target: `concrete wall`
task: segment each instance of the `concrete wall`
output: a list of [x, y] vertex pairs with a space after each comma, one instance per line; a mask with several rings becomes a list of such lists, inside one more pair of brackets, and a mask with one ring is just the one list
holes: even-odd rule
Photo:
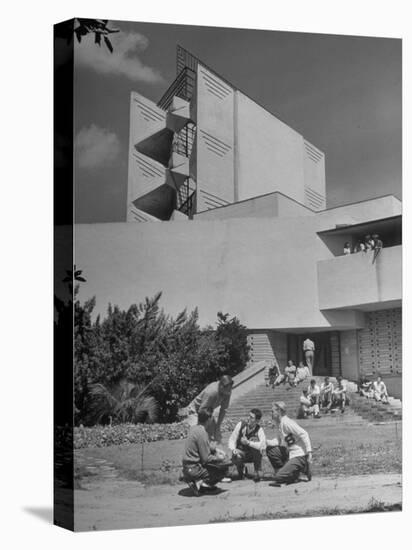
[[402, 378], [401, 376], [397, 376], [389, 377], [383, 376], [384, 381], [387, 387], [388, 393], [391, 396], [402, 400]]
[[227, 203], [232, 203], [235, 199], [234, 176], [234, 90], [214, 74], [199, 64], [197, 71], [197, 110], [196, 117], [197, 129], [196, 152], [196, 178], [198, 187], [197, 202], [197, 211], [203, 211]]
[[166, 113], [162, 110], [153, 102], [149, 100], [140, 94], [132, 91], [130, 102], [130, 121], [129, 140], [128, 173], [127, 216], [127, 221], [138, 221], [134, 213], [135, 207], [131, 202], [157, 188], [165, 182], [165, 168], [158, 162], [136, 151], [135, 145], [148, 137], [165, 128], [166, 120]]
[[215, 209], [202, 212], [195, 215], [195, 219], [201, 220], [205, 220], [237, 218], [264, 217], [274, 218], [278, 216], [278, 198], [276, 192], [262, 197], [253, 198]]
[[309, 208], [299, 203], [280, 193], [277, 193], [278, 201], [278, 217], [293, 217], [312, 216], [316, 214]]
[[357, 381], [359, 378], [359, 362], [358, 353], [357, 330], [350, 330], [348, 331], [342, 331], [340, 334], [341, 364], [342, 376], [348, 380]]
[[306, 205], [316, 211], [324, 210], [326, 207], [325, 171], [325, 154], [322, 152], [306, 140], [304, 140], [304, 146], [303, 150], [304, 154], [304, 172], [305, 194], [305, 205]]
[[299, 202], [304, 204], [303, 139], [301, 135], [241, 93], [237, 91], [237, 157], [238, 195], [241, 200], [275, 191], [281, 191]]
[[396, 301], [402, 299], [402, 246], [397, 246], [383, 249], [373, 264], [374, 253], [372, 251], [336, 257], [332, 259], [318, 262], [319, 300], [321, 309], [332, 309], [344, 307], [357, 307], [376, 302], [380, 303]]
[[250, 361], [254, 363], [262, 361], [267, 361], [269, 366], [274, 360], [281, 369], [286, 365], [287, 359], [287, 334], [269, 330], [270, 331], [251, 331], [248, 335], [248, 344], [250, 347]]
[[104, 224], [77, 225], [75, 229], [75, 262], [84, 273], [88, 283], [81, 286], [80, 299], [97, 296], [96, 312], [105, 313], [109, 301], [123, 308], [163, 290], [162, 305], [168, 313], [175, 314], [184, 308], [199, 307], [200, 323], [204, 325], [215, 322], [219, 310], [235, 315], [250, 328], [294, 329], [305, 328], [322, 329], [332, 327], [344, 329], [363, 326], [357, 312], [349, 311], [319, 312], [316, 260], [330, 257], [330, 252], [316, 235], [316, 215], [299, 219], [293, 218], [275, 219], [261, 218], [203, 221], [192, 221], [184, 223]]
[[238, 218], [265, 217], [298, 217], [314, 215], [313, 211], [280, 193], [276, 192], [270, 194], [249, 199], [226, 206], [202, 212], [196, 215], [194, 219], [199, 219], [204, 220]]
[[395, 196], [390, 195], [382, 197], [368, 200], [326, 210], [317, 214], [317, 218], [319, 222], [319, 231], [335, 229], [335, 224], [354, 224], [373, 221], [402, 214], [402, 203]]

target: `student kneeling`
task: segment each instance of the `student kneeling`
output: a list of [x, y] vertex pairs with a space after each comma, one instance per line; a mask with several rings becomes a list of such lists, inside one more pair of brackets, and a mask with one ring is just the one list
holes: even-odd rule
[[312, 461], [312, 452], [310, 439], [308, 433], [293, 420], [286, 415], [286, 408], [284, 402], [276, 402], [272, 410], [272, 417], [279, 431], [279, 436], [267, 441], [266, 453], [275, 471], [274, 482], [270, 485], [278, 487], [282, 484], [288, 484], [293, 483], [299, 479], [300, 473], [305, 473], [309, 482], [312, 477], [310, 465]]
[[211, 420], [213, 412], [212, 408], [205, 408], [198, 411], [198, 425], [191, 427], [186, 441], [184, 454], [182, 462], [183, 470], [183, 477], [197, 497], [200, 492], [206, 492], [214, 489], [216, 484], [226, 477], [230, 462], [227, 461], [223, 452], [216, 449], [215, 444], [211, 444], [207, 430], [208, 424]]
[[253, 463], [255, 472], [254, 480], [257, 482], [261, 480], [262, 476], [262, 455], [266, 446], [266, 440], [264, 432], [258, 423], [262, 417], [262, 412], [258, 408], [253, 408], [250, 412], [247, 420], [240, 421], [236, 426], [229, 439], [228, 445], [229, 449], [232, 453], [232, 462], [237, 468], [240, 480], [244, 478], [244, 467], [245, 463]]

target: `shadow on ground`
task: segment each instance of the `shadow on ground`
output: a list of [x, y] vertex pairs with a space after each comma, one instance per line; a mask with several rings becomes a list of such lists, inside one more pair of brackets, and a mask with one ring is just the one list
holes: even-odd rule
[[52, 507], [26, 507], [22, 509], [27, 513], [32, 515], [46, 522], [46, 523], [53, 524], [53, 511]]
[[[226, 493], [227, 491], [226, 489], [216, 488], [216, 490], [212, 492], [208, 493], [203, 493], [199, 496], [204, 497], [214, 497], [223, 493]], [[193, 497], [198, 498], [188, 486], [187, 488], [181, 489], [178, 493], [179, 496], [188, 497]]]

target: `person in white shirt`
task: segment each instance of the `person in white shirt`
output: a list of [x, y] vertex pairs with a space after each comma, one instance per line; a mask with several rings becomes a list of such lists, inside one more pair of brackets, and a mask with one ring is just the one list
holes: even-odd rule
[[365, 247], [366, 251], [373, 250], [375, 245], [373, 238], [372, 239], [371, 235], [366, 235], [365, 238]]
[[344, 413], [347, 399], [346, 394], [346, 388], [345, 384], [341, 381], [343, 380], [341, 376], [337, 376], [337, 384], [332, 393], [332, 409], [338, 406], [341, 410], [341, 413]]
[[308, 415], [313, 413], [313, 409], [311, 401], [309, 398], [307, 388], [304, 388], [300, 397], [300, 405], [298, 410], [297, 419], [306, 418]]
[[305, 473], [309, 481], [312, 477], [310, 465], [312, 461], [312, 451], [310, 439], [308, 433], [298, 424], [287, 416], [285, 403], [280, 401], [275, 403], [272, 409], [272, 417], [278, 430], [278, 434], [275, 438], [266, 441], [266, 453], [275, 471], [274, 483], [269, 484], [277, 487], [283, 484], [287, 484], [292, 483], [298, 480], [300, 473]]
[[374, 234], [372, 237], [374, 242], [374, 255], [372, 263], [374, 263], [376, 260], [383, 247], [383, 243], [378, 234]]
[[296, 370], [295, 382], [297, 384], [301, 382], [310, 376], [310, 372], [308, 367], [304, 365], [302, 361], [300, 361]]
[[345, 255], [351, 254], [351, 247], [349, 242], [347, 242], [344, 244], [343, 253]]
[[312, 409], [313, 414], [315, 418], [319, 418], [320, 417], [319, 413], [320, 391], [319, 385], [316, 383], [316, 379], [312, 379], [308, 387], [308, 397], [310, 401]]
[[303, 348], [304, 356], [306, 364], [308, 366], [311, 376], [313, 372], [314, 363], [315, 343], [311, 340], [312, 339], [306, 338], [303, 343]]
[[358, 240], [354, 250], [355, 253], [360, 252], [365, 252], [366, 250], [366, 248], [364, 242], [360, 240]]
[[376, 401], [380, 401], [383, 403], [387, 404], [388, 402], [388, 394], [387, 389], [385, 384], [382, 380], [381, 376], [378, 376], [376, 381], [373, 382], [372, 387], [373, 396]]
[[255, 408], [251, 409], [247, 420], [240, 421], [235, 427], [229, 439], [228, 446], [232, 454], [232, 462], [237, 468], [240, 480], [244, 478], [244, 467], [245, 463], [253, 463], [255, 472], [254, 480], [257, 482], [261, 480], [262, 476], [262, 456], [266, 446], [266, 438], [264, 432], [259, 423], [262, 417], [262, 413], [260, 409]]
[[330, 410], [332, 403], [332, 396], [334, 388], [333, 384], [328, 376], [326, 376], [323, 382], [320, 387], [320, 405], [323, 409]]
[[284, 370], [284, 374], [280, 374], [275, 381], [274, 385], [277, 386], [281, 384], [282, 383], [287, 383], [292, 387], [296, 386], [296, 382], [295, 378], [297, 369], [292, 360], [288, 360], [287, 365]]

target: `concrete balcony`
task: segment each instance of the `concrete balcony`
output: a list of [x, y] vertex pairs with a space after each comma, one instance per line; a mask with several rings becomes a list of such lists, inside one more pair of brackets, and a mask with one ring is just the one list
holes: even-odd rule
[[366, 311], [388, 307], [397, 307], [401, 305], [402, 293], [402, 245], [383, 249], [373, 264], [373, 251], [336, 257], [318, 262], [318, 279], [319, 305], [321, 310], [348, 308], [354, 308]]

